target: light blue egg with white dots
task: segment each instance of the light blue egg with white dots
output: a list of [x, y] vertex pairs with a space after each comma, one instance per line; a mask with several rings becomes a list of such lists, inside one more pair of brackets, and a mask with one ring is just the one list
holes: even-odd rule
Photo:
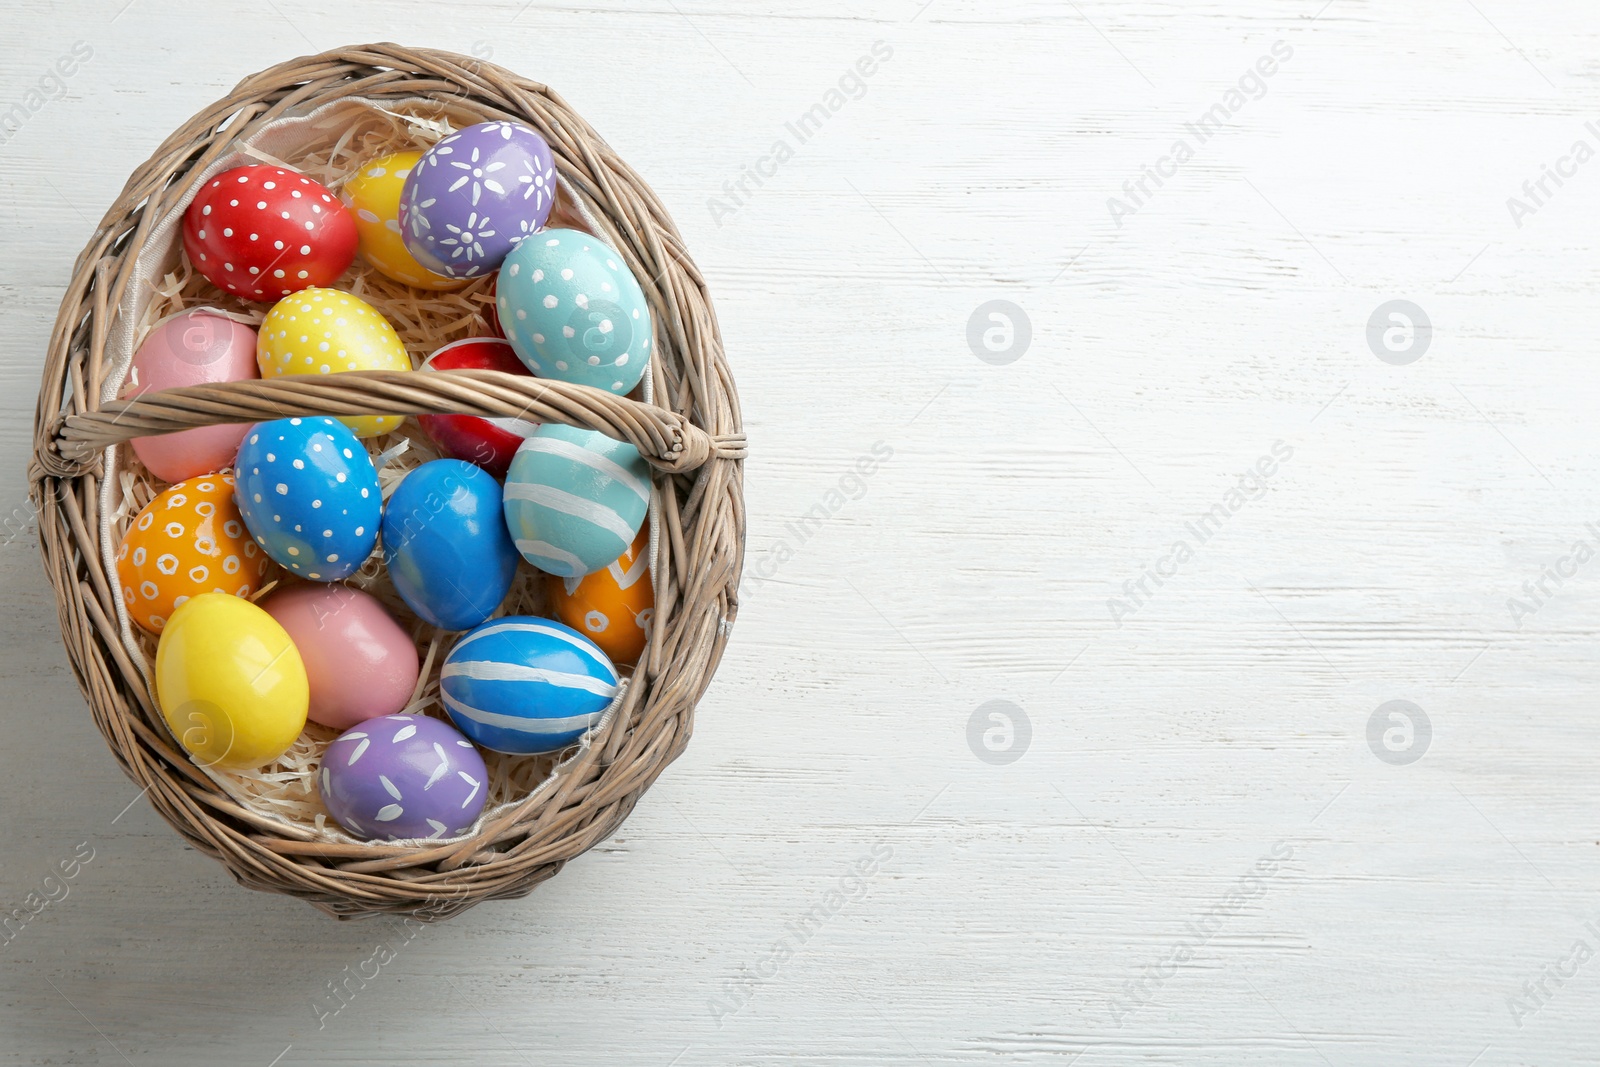
[[651, 490], [649, 466], [635, 447], [591, 430], [547, 422], [524, 440], [511, 462], [503, 489], [505, 521], [517, 550], [530, 564], [559, 577], [578, 577], [607, 567], [627, 550], [647, 516]]
[[621, 255], [596, 237], [575, 229], [551, 229], [524, 238], [505, 258], [497, 279], [497, 308], [501, 326], [520, 359], [535, 375], [595, 387], [621, 396], [637, 386], [648, 365], [653, 345], [653, 325], [646, 296]]
[[328, 417], [301, 417], [258, 423], [246, 435], [237, 454], [235, 498], [247, 529], [268, 556], [298, 576], [321, 582], [340, 581], [355, 572], [372, 552], [378, 536], [382, 505], [376, 470], [364, 446], [343, 423]]

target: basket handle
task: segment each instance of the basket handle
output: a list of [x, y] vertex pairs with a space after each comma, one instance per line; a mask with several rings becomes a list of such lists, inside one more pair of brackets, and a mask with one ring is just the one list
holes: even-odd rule
[[434, 372], [350, 371], [327, 375], [296, 375], [182, 387], [106, 402], [97, 410], [58, 417], [35, 459], [45, 475], [76, 478], [94, 467], [104, 447], [135, 438], [218, 424], [259, 422], [294, 416], [331, 416], [449, 414], [521, 418], [539, 422], [557, 422], [597, 431], [635, 446], [649, 463], [666, 473], [690, 473], [713, 459], [743, 459], [746, 449], [743, 433], [713, 436], [676, 412], [576, 384], [488, 370], [459, 370]]

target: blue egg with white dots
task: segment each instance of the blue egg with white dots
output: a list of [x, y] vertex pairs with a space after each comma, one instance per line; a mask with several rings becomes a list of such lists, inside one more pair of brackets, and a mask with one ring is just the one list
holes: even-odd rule
[[257, 424], [246, 435], [237, 453], [235, 498], [248, 532], [271, 558], [300, 577], [325, 582], [340, 581], [355, 572], [370, 555], [378, 537], [382, 503], [376, 470], [364, 446], [343, 423], [328, 417], [296, 417]]
[[443, 630], [467, 630], [482, 622], [495, 612], [510, 589], [520, 559], [504, 521], [501, 485], [492, 475], [472, 464], [454, 458], [427, 462], [408, 472], [385, 506], [381, 529], [385, 564], [401, 598], [420, 618]]
[[550, 229], [526, 237], [505, 257], [496, 282], [498, 316], [505, 336], [528, 369], [537, 376], [591, 386], [622, 396], [637, 386], [648, 365], [654, 340], [650, 308], [641, 287], [620, 254], [592, 235], [572, 229]]

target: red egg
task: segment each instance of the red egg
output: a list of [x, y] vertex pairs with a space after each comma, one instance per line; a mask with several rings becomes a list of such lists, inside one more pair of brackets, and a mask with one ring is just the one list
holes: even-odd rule
[[295, 172], [263, 164], [229, 169], [206, 182], [184, 215], [183, 243], [190, 261], [212, 284], [242, 298], [270, 302], [305, 288], [330, 286], [350, 266], [359, 245], [356, 223], [341, 201], [319, 183]]
[[[464, 415], [421, 415], [418, 420], [425, 432], [449, 457], [474, 463], [498, 478], [504, 478], [512, 458], [524, 439], [538, 429], [538, 423], [518, 418], [487, 418]], [[510, 344], [502, 338], [476, 337], [453, 342], [439, 349], [423, 363], [420, 371], [443, 370], [493, 370], [531, 377]]]

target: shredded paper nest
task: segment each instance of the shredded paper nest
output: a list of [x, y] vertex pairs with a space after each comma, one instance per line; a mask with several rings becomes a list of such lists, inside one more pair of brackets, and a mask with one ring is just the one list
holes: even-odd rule
[[[489, 334], [488, 315], [493, 298], [492, 275], [445, 291], [416, 289], [381, 275], [359, 258], [333, 286], [371, 303], [394, 326], [416, 367], [440, 347], [452, 341]], [[412, 112], [367, 106], [353, 124], [346, 121], [306, 145], [298, 159], [277, 159], [244, 146], [243, 151], [263, 162], [303, 172], [335, 192], [367, 161], [397, 151], [424, 149], [453, 129], [441, 112], [420, 103]], [[311, 722], [288, 752], [266, 768], [247, 772], [207, 771], [228, 793], [253, 810], [298, 830], [297, 836], [360, 844], [331, 818], [320, 798], [314, 778], [324, 750], [339, 732]], [[413, 637], [423, 666], [406, 713], [429, 715], [449, 722], [439, 700], [439, 669], [455, 638], [420, 620], [399, 598], [377, 551], [347, 583], [376, 596]], [[180, 255], [176, 268], [154, 284], [154, 295], [136, 329], [134, 351], [152, 329], [175, 314], [203, 307], [257, 328], [272, 305], [247, 302], [215, 288]], [[494, 819], [549, 780], [562, 755], [510, 756], [481, 749], [489, 772], [488, 802], [477, 826]], [[442, 455], [411, 419], [394, 432], [364, 440], [376, 464], [385, 501], [408, 471]], [[110, 526], [119, 541], [132, 518], [166, 486], [144, 468], [130, 448], [118, 448], [120, 496]], [[498, 615], [540, 614], [544, 611], [543, 575], [523, 561]], [[560, 191], [548, 225], [594, 231], [564, 192]], [[132, 635], [147, 664], [153, 663], [158, 638], [134, 627]]]

